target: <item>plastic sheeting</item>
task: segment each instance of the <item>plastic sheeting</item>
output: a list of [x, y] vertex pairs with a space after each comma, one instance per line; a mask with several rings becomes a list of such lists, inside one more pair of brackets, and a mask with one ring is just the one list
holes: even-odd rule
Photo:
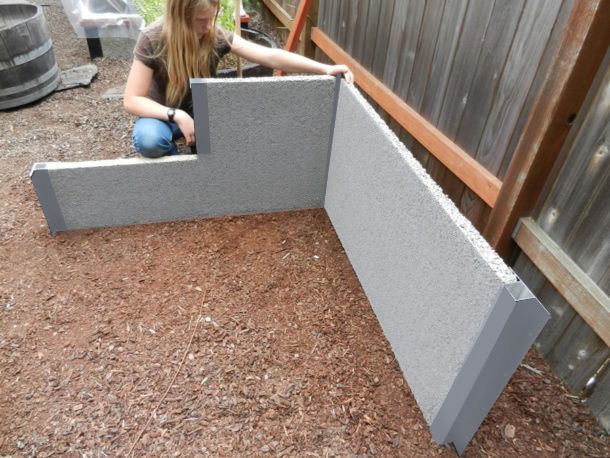
[[76, 34], [82, 38], [136, 38], [145, 25], [145, 21], [137, 12], [132, 5], [124, 0], [62, 0], [64, 10]]

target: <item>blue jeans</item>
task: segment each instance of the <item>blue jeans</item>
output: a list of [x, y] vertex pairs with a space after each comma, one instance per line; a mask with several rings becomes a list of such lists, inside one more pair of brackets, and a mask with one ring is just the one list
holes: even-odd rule
[[153, 118], [138, 118], [134, 126], [132, 137], [134, 146], [137, 152], [146, 157], [153, 158], [169, 155], [174, 155], [179, 152], [174, 141], [179, 138], [184, 137], [176, 123], [168, 122]]

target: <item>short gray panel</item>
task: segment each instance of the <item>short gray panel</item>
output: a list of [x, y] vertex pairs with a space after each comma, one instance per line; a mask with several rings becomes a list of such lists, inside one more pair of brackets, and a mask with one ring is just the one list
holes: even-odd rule
[[191, 82], [191, 87], [192, 97], [194, 101], [193, 106], [194, 114], [195, 130], [197, 154], [211, 154], [210, 131], [209, 104], [207, 90], [207, 85], [199, 79], [193, 79]]
[[328, 158], [326, 171], [325, 176], [325, 189], [328, 179], [328, 173], [330, 165], [330, 158], [332, 151], [333, 138], [335, 127], [336, 115], [341, 84], [342, 75], [338, 74], [335, 78], [335, 87], [333, 103], [333, 107], [331, 123], [331, 132], [329, 137], [328, 152]]
[[453, 442], [458, 452], [462, 453], [532, 344], [551, 316], [523, 283], [519, 282], [503, 287], [495, 304], [483, 326], [466, 360], [431, 426], [431, 431], [435, 440], [439, 443]]
[[435, 418], [464, 362], [503, 285], [517, 281], [516, 277], [466, 219], [458, 211], [353, 86], [342, 83], [337, 113], [325, 204], [325, 208], [422, 411], [429, 424]]
[[48, 170], [44, 169], [44, 164], [34, 164], [32, 169], [30, 175], [35, 191], [37, 195], [50, 231], [53, 236], [58, 232], [66, 230], [65, 222], [52, 185]]
[[[52, 181], [58, 204], [65, 221], [65, 230], [191, 219], [205, 217], [281, 211], [323, 207], [331, 120], [333, 109], [334, 77], [315, 77], [256, 78], [247, 80], [209, 80], [192, 82], [195, 112], [202, 113], [209, 107], [209, 134], [197, 132], [197, 147], [207, 148], [202, 140], [209, 139], [210, 152], [197, 155], [168, 157], [157, 159], [127, 159], [73, 163], [46, 163], [45, 167]], [[209, 103], [205, 104], [205, 94], [201, 91], [203, 84]]]

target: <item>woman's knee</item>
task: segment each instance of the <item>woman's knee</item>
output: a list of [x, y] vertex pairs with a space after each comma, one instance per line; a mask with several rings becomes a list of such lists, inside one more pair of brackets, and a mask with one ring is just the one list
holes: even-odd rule
[[160, 141], [156, 141], [152, 138], [140, 141], [136, 147], [136, 151], [140, 154], [145, 157], [152, 158], [156, 158], [171, 154], [171, 146], [166, 144], [166, 142], [162, 140]]
[[158, 119], [146, 118], [141, 118], [136, 121], [133, 133], [133, 143], [137, 152], [146, 157], [153, 158], [157, 158], [166, 155], [174, 154], [176, 147], [172, 140], [172, 131], [168, 124]]

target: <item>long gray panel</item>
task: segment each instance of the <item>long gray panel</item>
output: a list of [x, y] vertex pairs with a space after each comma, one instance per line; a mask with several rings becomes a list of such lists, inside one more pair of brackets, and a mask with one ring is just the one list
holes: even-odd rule
[[515, 275], [501, 260], [472, 226], [457, 210], [361, 96], [353, 87], [343, 84], [340, 91], [325, 204], [325, 208], [386, 335], [426, 420], [431, 423], [443, 403], [503, 285], [516, 281]]
[[[323, 207], [335, 84], [334, 77], [286, 77], [281, 79], [263, 78], [236, 80], [207, 80], [193, 83], [206, 85], [209, 120], [198, 117], [196, 123], [209, 122], [209, 129], [197, 128], [198, 144], [210, 144], [210, 150], [201, 155], [169, 157], [149, 160], [136, 159], [74, 163], [47, 163], [34, 165], [34, 173], [41, 173], [43, 168], [49, 175], [65, 225], [65, 230], [190, 219], [205, 217]], [[195, 109], [205, 113], [204, 100], [199, 99], [195, 90]], [[199, 137], [200, 132], [210, 132], [209, 139]]]

